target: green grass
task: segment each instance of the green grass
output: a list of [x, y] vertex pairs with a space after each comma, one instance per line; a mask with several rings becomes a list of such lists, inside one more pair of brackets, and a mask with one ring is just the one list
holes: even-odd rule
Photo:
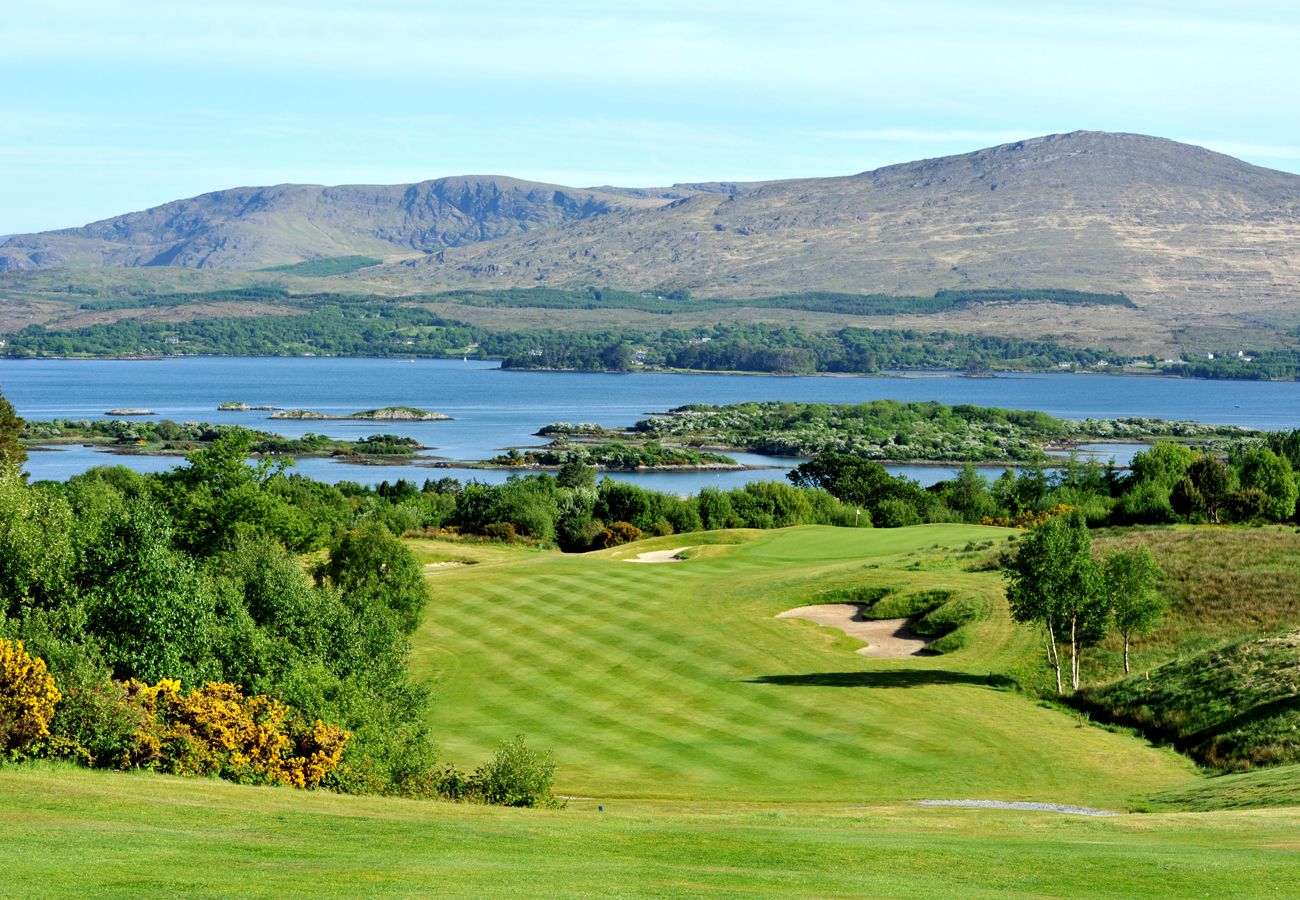
[[1300, 890], [1300, 813], [1294, 810], [1128, 816], [1098, 819], [1035, 813], [833, 803], [820, 806], [699, 803], [606, 802], [604, 812], [585, 800], [558, 811], [503, 809], [242, 787], [220, 782], [57, 769], [0, 769], [0, 801], [11, 814], [0, 818], [0, 871], [6, 896], [140, 896], [182, 892], [210, 896], [352, 895], [561, 896], [609, 895], [988, 896], [1160, 895], [1295, 896]]
[[1085, 690], [1081, 698], [1086, 707], [1117, 721], [1138, 726], [1147, 733], [1168, 740], [1204, 764], [1222, 769], [1300, 762], [1300, 631], [1284, 635], [1243, 641], [1215, 650], [1194, 654], [1117, 682]]
[[310, 260], [271, 267], [259, 270], [265, 272], [282, 273], [307, 277], [328, 277], [352, 273], [361, 269], [381, 264], [381, 259], [360, 255], [353, 255]]
[[[665, 565], [630, 565], [621, 559], [639, 552], [697, 544], [696, 537], [679, 535], [587, 555], [538, 554], [512, 562], [445, 570], [437, 576], [427, 623], [413, 636], [415, 673], [432, 679], [436, 693], [431, 722], [448, 760], [468, 769], [485, 760], [499, 740], [522, 731], [533, 745], [556, 750], [560, 793], [595, 797], [799, 802], [896, 800], [957, 796], [1124, 806], [1131, 798], [1189, 778], [1189, 764], [1169, 751], [1154, 750], [1133, 738], [1089, 727], [1007, 689], [1004, 673], [1036, 657], [1034, 635], [1009, 623], [997, 573], [964, 571], [952, 554], [966, 544], [1006, 533], [970, 525], [884, 530], [805, 527], [747, 534], [745, 544], [701, 546], [693, 560]], [[891, 585], [999, 598], [986, 619], [971, 626], [968, 647], [940, 658], [871, 661], [852, 652], [859, 644], [837, 631], [773, 618], [827, 586], [855, 583]]]
[[1300, 763], [1225, 775], [1202, 780], [1155, 794], [1147, 801], [1138, 805], [1145, 810], [1169, 810], [1207, 811], [1240, 808], [1295, 807], [1300, 797]]
[[[1264, 635], [1300, 627], [1300, 530], [1290, 526], [1250, 527], [1179, 526], [1160, 528], [1135, 528], [1109, 531], [1093, 543], [1101, 555], [1142, 544], [1148, 547], [1165, 573], [1158, 588], [1172, 603], [1167, 621], [1152, 635], [1134, 639], [1133, 668], [1142, 671], [1180, 655], [1252, 636]], [[1114, 673], [1122, 672], [1118, 642], [1112, 641], [1104, 646], [1105, 664]]]
[[[1009, 623], [997, 573], [966, 570], [1004, 530], [947, 525], [888, 530], [814, 527], [672, 536], [578, 557], [513, 545], [417, 540], [410, 544], [424, 562], [474, 562], [435, 570], [429, 614], [414, 638], [413, 665], [437, 690], [432, 719], [447, 761], [469, 769], [485, 759], [500, 738], [524, 731], [531, 745], [556, 751], [558, 791], [572, 797], [564, 810], [518, 810], [244, 787], [213, 781], [40, 766], [0, 768], [0, 876], [6, 894], [398, 895], [786, 894], [800, 896], [1204, 895], [1289, 896], [1300, 894], [1300, 807], [1207, 812], [1173, 810], [1296, 804], [1300, 783], [1295, 767], [1231, 778], [1201, 778], [1186, 759], [1125, 734], [1109, 732], [1001, 686], [1039, 652], [1034, 636]], [[988, 598], [989, 616], [971, 625], [968, 646], [944, 656], [893, 661], [864, 659], [842, 632], [772, 616], [828, 589], [875, 586]], [[1091, 818], [1034, 812], [916, 807], [919, 798], [1035, 800], [1159, 812]], [[644, 551], [691, 546], [686, 562], [641, 566], [622, 561]]]

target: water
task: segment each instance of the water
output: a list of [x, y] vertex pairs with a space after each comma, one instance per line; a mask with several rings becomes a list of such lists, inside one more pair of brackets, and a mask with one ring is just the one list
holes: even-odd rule
[[[238, 424], [291, 436], [312, 432], [353, 439], [377, 432], [402, 434], [433, 448], [427, 455], [455, 460], [488, 458], [506, 447], [542, 444], [533, 432], [551, 421], [592, 422], [610, 427], [628, 425], [650, 413], [691, 402], [724, 403], [775, 400], [858, 403], [876, 399], [923, 400], [1041, 410], [1064, 418], [1147, 416], [1279, 429], [1300, 428], [1300, 383], [1229, 382], [1065, 374], [1030, 374], [977, 379], [942, 373], [861, 378], [653, 374], [624, 375], [503, 371], [482, 361], [311, 358], [188, 358], [156, 361], [0, 360], [0, 390], [26, 419], [101, 418], [108, 409], [128, 407], [152, 409], [154, 418]], [[407, 405], [444, 412], [454, 421], [402, 423], [269, 420], [269, 412], [219, 413], [215, 407], [226, 400], [343, 414], [382, 406]], [[394, 466], [368, 466], [313, 459], [300, 461], [296, 471], [325, 481], [352, 480], [372, 484], [385, 479], [449, 476], [495, 483], [506, 478], [509, 472]], [[795, 461], [733, 453], [742, 462], [776, 467], [761, 471], [676, 473], [621, 473], [613, 477], [677, 493], [691, 493], [706, 485], [733, 487], [755, 479], [779, 478]], [[60, 451], [32, 453], [27, 469], [34, 479], [64, 479], [95, 464], [119, 463], [144, 472], [175, 466], [177, 459], [122, 456], [76, 446]], [[895, 469], [926, 484], [951, 475], [951, 468], [906, 465]], [[1132, 445], [1097, 445], [1102, 460], [1114, 454], [1123, 465]]]

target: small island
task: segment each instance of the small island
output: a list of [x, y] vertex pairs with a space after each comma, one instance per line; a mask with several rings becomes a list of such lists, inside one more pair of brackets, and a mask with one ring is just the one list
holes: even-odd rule
[[378, 409], [362, 411], [350, 414], [338, 415], [303, 409], [282, 410], [272, 413], [271, 419], [330, 421], [446, 421], [452, 418], [443, 413], [404, 406], [392, 406]]
[[252, 405], [242, 402], [224, 402], [217, 405], [217, 410], [221, 412], [264, 411], [277, 411], [283, 408], [270, 405]]
[[572, 443], [563, 437], [544, 447], [512, 449], [483, 462], [468, 464], [474, 468], [557, 470], [568, 463], [577, 462], [605, 471], [664, 471], [741, 470], [750, 468], [725, 455], [678, 447], [668, 447], [653, 441], [634, 443], [615, 441], [595, 443]]
[[144, 416], [155, 415], [152, 410], [144, 408], [119, 408], [117, 409], [111, 409], [105, 412], [105, 415], [119, 417]]

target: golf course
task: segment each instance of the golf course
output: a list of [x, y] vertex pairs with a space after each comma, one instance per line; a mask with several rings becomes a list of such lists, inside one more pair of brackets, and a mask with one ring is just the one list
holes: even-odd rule
[[[520, 809], [297, 791], [146, 774], [115, 774], [50, 764], [0, 769], [0, 848], [8, 893], [132, 895], [178, 891], [226, 895], [334, 893], [499, 895], [692, 894], [885, 895], [1174, 895], [1294, 896], [1300, 893], [1300, 807], [1283, 805], [1300, 794], [1297, 766], [1210, 778], [1185, 757], [1124, 730], [1107, 729], [1018, 689], [1042, 666], [1039, 635], [1010, 621], [1000, 573], [988, 563], [1016, 531], [972, 525], [928, 525], [893, 529], [800, 527], [671, 535], [586, 554], [563, 554], [533, 545], [409, 540], [430, 584], [430, 604], [412, 640], [411, 673], [435, 690], [429, 719], [444, 762], [470, 770], [515, 734], [554, 755], [560, 809]], [[808, 605], [839, 603], [854, 590], [900, 599], [932, 591], [982, 610], [941, 653], [875, 659], [842, 630], [779, 614]]]

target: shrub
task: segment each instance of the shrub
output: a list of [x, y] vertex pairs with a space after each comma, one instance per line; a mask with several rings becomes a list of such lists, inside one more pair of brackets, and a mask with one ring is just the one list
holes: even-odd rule
[[478, 794], [484, 803], [518, 807], [556, 806], [558, 802], [552, 792], [555, 764], [549, 753], [541, 753], [528, 747], [521, 734], [511, 739], [503, 741], [491, 760], [476, 771], [471, 780], [471, 792]]
[[304, 788], [316, 787], [338, 767], [350, 735], [335, 725], [317, 721], [309, 723], [296, 721], [289, 705], [263, 695], [245, 697], [236, 685], [209, 682], [202, 688], [182, 695], [178, 680], [163, 679], [153, 686], [133, 680], [126, 684], [127, 701], [145, 712], [145, 728], [137, 734], [137, 743], [129, 757], [120, 761], [121, 767], [144, 767], [182, 775], [214, 775], [241, 783], [272, 783]]
[[50, 736], [49, 725], [54, 715], [55, 707], [62, 697], [43, 659], [34, 658], [27, 653], [21, 641], [10, 641], [0, 638], [0, 749], [11, 754], [20, 754], [36, 742]]
[[914, 506], [905, 500], [897, 498], [889, 498], [881, 501], [877, 505], [872, 513], [872, 520], [876, 526], [889, 528], [896, 527], [903, 527], [921, 524], [922, 518]]
[[599, 546], [603, 548], [610, 548], [640, 539], [643, 534], [640, 529], [628, 522], [616, 521], [603, 530], [597, 539]]

